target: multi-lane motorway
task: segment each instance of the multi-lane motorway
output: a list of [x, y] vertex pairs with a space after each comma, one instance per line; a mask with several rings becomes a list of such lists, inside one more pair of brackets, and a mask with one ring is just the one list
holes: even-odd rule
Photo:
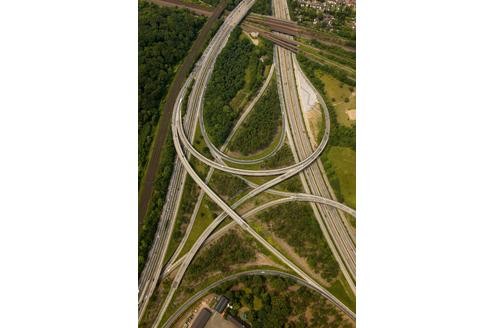
[[[297, 64], [291, 54], [280, 48], [276, 47], [274, 64], [278, 79], [278, 87], [281, 98], [284, 127], [296, 160], [296, 164], [283, 168], [268, 170], [248, 170], [229, 167], [222, 161], [227, 158], [224, 153], [226, 142], [219, 150], [210, 142], [202, 121], [202, 103], [208, 80], [211, 75], [216, 58], [226, 43], [233, 28], [238, 25], [253, 4], [255, 0], [243, 0], [229, 15], [212, 40], [182, 89], [174, 106], [172, 125], [174, 144], [177, 151], [176, 165], [155, 240], [146, 265], [141, 275], [139, 283], [139, 318], [141, 318], [151, 295], [159, 279], [174, 224], [186, 174], [189, 174], [202, 190], [200, 197], [207, 195], [224, 211], [205, 230], [185, 256], [176, 261], [179, 251], [175, 252], [165, 268], [165, 274], [178, 267], [171, 287], [153, 327], [157, 327], [176, 291], [188, 266], [199, 249], [221, 222], [229, 215], [234, 221], [222, 230], [237, 223], [303, 279], [305, 283], [322, 293], [329, 293], [302, 270], [283, 255], [249, 226], [245, 219], [269, 207], [290, 201], [309, 201], [312, 205], [323, 233], [343, 272], [353, 291], [355, 287], [355, 248], [353, 231], [346, 223], [346, 219], [338, 211], [344, 211], [355, 216], [355, 211], [342, 204], [332, 200], [332, 192], [318, 158], [328, 142], [330, 125], [329, 113], [323, 103], [325, 118], [325, 132], [321, 141], [316, 150], [312, 148], [303, 122], [294, 75]], [[214, 168], [232, 174], [252, 176], [279, 176], [259, 186], [254, 185], [252, 190], [230, 207], [207, 185]], [[264, 191], [280, 193], [287, 197], [263, 205], [242, 216], [235, 212], [235, 208]], [[277, 192], [269, 188], [297, 174], [301, 176], [305, 192], [297, 194]], [[202, 134], [216, 161], [211, 160], [200, 153], [190, 144], [199, 119]], [[202, 180], [189, 163], [191, 155], [210, 167], [206, 182]], [[288, 11], [284, 0], [273, 0], [274, 13], [279, 16], [288, 17]], [[182, 117], [181, 108], [188, 86], [195, 81], [188, 100], [186, 115]], [[250, 107], [254, 104], [269, 83], [268, 79]], [[197, 213], [198, 203], [192, 217]], [[234, 131], [241, 125], [237, 123]], [[193, 219], [188, 229], [192, 227]], [[184, 245], [184, 239], [179, 248]]]
[[[297, 160], [308, 157], [313, 151], [303, 118], [296, 86], [295, 69], [298, 69], [295, 55], [286, 49], [276, 46], [278, 72], [281, 82], [281, 91], [289, 122], [290, 133], [289, 138], [293, 151]], [[312, 205], [313, 209], [331, 249], [340, 265], [343, 273], [352, 289], [355, 290], [355, 245], [352, 230], [347, 223], [346, 218], [342, 216], [334, 208], [318, 205]], [[331, 193], [331, 188], [327, 180], [320, 159], [307, 168], [301, 176], [305, 192], [328, 198], [335, 198]], [[289, 12], [286, 0], [273, 0], [274, 15], [278, 18], [290, 20]], [[320, 101], [321, 106], [325, 107], [324, 101]], [[327, 228], [322, 227], [322, 221]]]

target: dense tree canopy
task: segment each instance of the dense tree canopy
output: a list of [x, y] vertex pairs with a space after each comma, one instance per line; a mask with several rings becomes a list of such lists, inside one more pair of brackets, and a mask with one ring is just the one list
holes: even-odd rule
[[[356, 326], [340, 310], [320, 295], [308, 288], [296, 285], [293, 280], [279, 277], [263, 276], [244, 276], [237, 280], [222, 285], [214, 290], [215, 294], [224, 295], [229, 299], [231, 306], [227, 311], [248, 322], [254, 328], [276, 328], [285, 327], [289, 328], [324, 327], [345, 327], [349, 328]], [[308, 311], [311, 315], [305, 315]]]
[[230, 147], [230, 150], [239, 152], [244, 155], [252, 154], [268, 146], [273, 140], [277, 132], [277, 128], [281, 123], [281, 110], [275, 81], [273, 80], [263, 95], [258, 101], [253, 109], [235, 136]]
[[249, 62], [249, 56], [254, 46], [249, 40], [244, 38], [240, 39], [241, 29], [237, 26], [231, 34], [225, 47], [218, 57], [209, 83], [205, 93], [204, 110], [206, 129], [213, 143], [218, 145], [226, 139], [238, 114], [231, 106], [230, 102], [245, 83], [244, 74]]
[[228, 272], [230, 266], [234, 264], [244, 263], [255, 259], [255, 249], [250, 241], [241, 236], [236, 232], [229, 232], [229, 233], [221, 237], [210, 246], [208, 246], [192, 261], [190, 266], [188, 269], [188, 279], [193, 280], [206, 274], [207, 272], [220, 270], [224, 272]]
[[[139, 157], [138, 156], [139, 182], [142, 176], [153, 137], [153, 133], [160, 115], [160, 104], [175, 73], [175, 69], [187, 52], [205, 20], [204, 18], [195, 16], [188, 11], [160, 7], [148, 2], [140, 1], [138, 7], [139, 37], [138, 58], [139, 62], [138, 91], [139, 100], [138, 109]], [[139, 233], [139, 273], [143, 269], [156, 231], [160, 215], [165, 199], [174, 164], [175, 154], [171, 133], [167, 138], [160, 161], [159, 169], [154, 184], [154, 188], [148, 211], [144, 217], [143, 224]]]
[[139, 159], [139, 179], [142, 175], [147, 161], [148, 153], [152, 142], [154, 129], [160, 117], [160, 104], [175, 73], [176, 67], [185, 56], [200, 29], [205, 21], [204, 17], [195, 16], [191, 12], [177, 9], [160, 7], [148, 2], [140, 1], [138, 7], [138, 70], [138, 107]]
[[308, 263], [317, 273], [321, 273], [322, 277], [329, 281], [337, 276], [339, 269], [338, 264], [332, 254], [326, 243], [325, 239], [315, 218], [312, 210], [308, 203], [288, 203], [268, 209], [259, 216], [262, 220], [268, 223], [269, 227], [276, 235], [285, 240], [295, 249], [298, 254], [307, 259]]
[[163, 151], [159, 169], [156, 179], [155, 179], [153, 192], [148, 211], [143, 221], [143, 225], [139, 234], [138, 263], [138, 272], [140, 273], [144, 267], [153, 241], [158, 224], [163, 205], [164, 206], [169, 184], [173, 170], [173, 166], [175, 157], [175, 150], [171, 133], [169, 133]]
[[243, 180], [236, 176], [229, 173], [224, 172], [220, 171], [215, 171], [210, 182], [210, 184], [213, 190], [225, 198], [230, 199], [248, 188], [247, 184]]
[[271, 0], [256, 0], [256, 1], [250, 10], [254, 13], [265, 15], [272, 15]]
[[292, 151], [288, 145], [289, 144], [284, 144], [276, 153], [262, 162], [261, 165], [264, 169], [272, 169], [276, 168], [285, 167], [295, 163]]

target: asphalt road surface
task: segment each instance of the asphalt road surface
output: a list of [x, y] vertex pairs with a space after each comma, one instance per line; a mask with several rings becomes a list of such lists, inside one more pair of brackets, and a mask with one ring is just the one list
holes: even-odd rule
[[[219, 231], [211, 236], [216, 228], [228, 215], [235, 221], [220, 230], [223, 231], [229, 227], [238, 224], [284, 263], [301, 277], [304, 283], [323, 294], [331, 294], [259, 235], [244, 219], [270, 207], [291, 201], [307, 201], [311, 203], [321, 229], [352, 290], [355, 291], [355, 241], [354, 232], [341, 212], [344, 211], [354, 216], [356, 211], [336, 201], [318, 157], [324, 149], [329, 139], [330, 121], [327, 107], [321, 101], [325, 116], [325, 132], [321, 141], [316, 149], [312, 148], [304, 124], [295, 82], [294, 70], [300, 69], [293, 55], [285, 49], [275, 47], [274, 64], [278, 79], [278, 90], [281, 97], [282, 111], [285, 129], [297, 163], [284, 168], [269, 170], [248, 170], [228, 167], [223, 161], [227, 157], [223, 153], [227, 142], [219, 150], [210, 142], [202, 121], [202, 103], [207, 84], [211, 75], [216, 58], [225, 45], [233, 28], [238, 25], [253, 4], [255, 0], [244, 0], [230, 13], [214, 37], [193, 71], [179, 92], [173, 107], [172, 126], [174, 145], [177, 151], [176, 165], [153, 247], [148, 261], [139, 281], [139, 317], [141, 318], [147, 303], [159, 279], [163, 267], [165, 274], [177, 269], [172, 285], [153, 327], [157, 327], [174, 296], [191, 261], [206, 240], [217, 235]], [[176, 250], [171, 260], [164, 266], [164, 257], [167, 250], [184, 184], [186, 173], [202, 188], [200, 196], [208, 195], [223, 211], [204, 231], [184, 257], [176, 261], [180, 250]], [[243, 176], [278, 176], [260, 186], [250, 183], [253, 189], [231, 206], [227, 205], [199, 176], [189, 163], [190, 155], [195, 157], [210, 167], [206, 181], [208, 182], [214, 168], [226, 172]], [[263, 191], [280, 194], [287, 197], [260, 206], [241, 216], [233, 210]], [[297, 174], [300, 175], [306, 193], [289, 193], [277, 191], [269, 188]], [[198, 120], [203, 134], [215, 161], [205, 157], [191, 145]], [[288, 18], [287, 5], [284, 0], [273, 0], [275, 16]], [[188, 87], [195, 79], [188, 102], [186, 114], [182, 119], [181, 108]], [[269, 82], [269, 78], [250, 105], [252, 109]], [[193, 215], [194, 219], [199, 207], [198, 202]], [[231, 135], [235, 132], [240, 125], [238, 121]], [[182, 249], [185, 237], [177, 249]], [[192, 229], [193, 219], [187, 230]], [[240, 121], [247, 116], [243, 114]]]

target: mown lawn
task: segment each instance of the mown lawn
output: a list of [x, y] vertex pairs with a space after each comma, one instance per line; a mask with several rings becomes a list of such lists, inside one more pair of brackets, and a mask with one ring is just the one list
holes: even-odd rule
[[348, 114], [345, 112], [348, 110], [356, 110], [356, 101], [355, 88], [347, 85], [341, 82], [335, 78], [328, 74], [318, 71], [317, 75], [324, 84], [325, 90], [335, 109], [337, 115], [337, 119], [338, 123], [346, 126], [350, 126], [355, 123], [355, 120], [350, 120]]
[[338, 277], [329, 289], [330, 292], [347, 306], [354, 312], [356, 308], [356, 302], [355, 295], [352, 294], [352, 292], [348, 286], [342, 273], [340, 271]]
[[189, 251], [193, 245], [206, 228], [209, 226], [216, 216], [214, 212], [216, 207], [209, 198], [208, 196], [204, 196], [197, 216], [194, 223], [193, 227], [187, 240], [179, 256], [179, 258]]
[[[336, 193], [340, 195], [343, 199], [344, 203], [353, 208], [356, 208], [356, 152], [350, 148], [333, 146], [325, 150], [321, 158], [330, 181]], [[335, 177], [338, 179], [338, 185], [332, 182], [333, 179], [335, 183]]]

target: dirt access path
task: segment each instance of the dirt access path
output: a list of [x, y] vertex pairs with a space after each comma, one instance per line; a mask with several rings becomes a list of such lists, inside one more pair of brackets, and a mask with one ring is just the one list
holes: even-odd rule
[[207, 16], [207, 17], [211, 16], [213, 12], [213, 8], [208, 7], [200, 4], [191, 3], [187, 3], [179, 0], [149, 0], [152, 2], [160, 6], [183, 8], [188, 9], [194, 12], [199, 15]]

